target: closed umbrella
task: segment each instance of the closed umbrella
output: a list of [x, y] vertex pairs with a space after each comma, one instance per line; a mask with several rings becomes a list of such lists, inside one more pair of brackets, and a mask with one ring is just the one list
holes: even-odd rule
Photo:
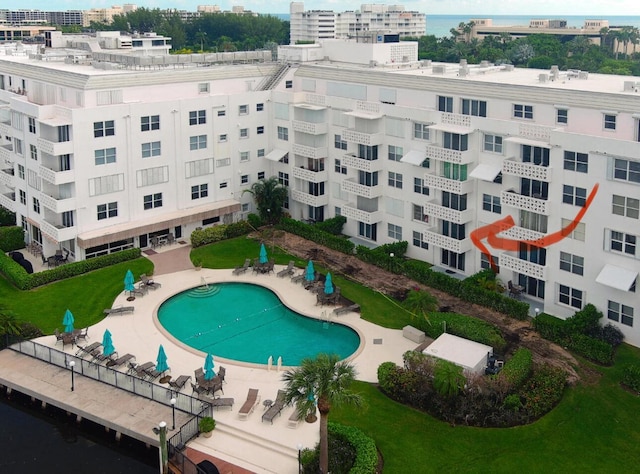
[[330, 273], [327, 273], [325, 283], [324, 293], [328, 295], [333, 294], [334, 291], [333, 286], [331, 275]]
[[207, 380], [211, 380], [215, 377], [213, 357], [211, 354], [208, 354], [205, 360], [204, 366], [203, 368], [205, 373], [204, 375], [204, 379]]
[[169, 368], [167, 364], [167, 357], [165, 353], [164, 349], [162, 345], [160, 345], [156, 361], [156, 371], [160, 372], [164, 372], [168, 370], [169, 370]]
[[262, 265], [263, 264], [268, 262], [268, 257], [266, 249], [264, 243], [262, 243], [260, 249], [259, 257], [259, 261]]
[[313, 262], [310, 260], [307, 265], [305, 274], [305, 278], [307, 281], [311, 281], [315, 280], [315, 272]]
[[112, 337], [110, 331], [106, 329], [103, 336], [103, 342], [102, 340], [103, 350], [103, 355], [105, 356], [109, 356], [115, 352], [115, 349], [112, 342]]
[[74, 331], [74, 317], [72, 313], [71, 313], [69, 309], [67, 309], [64, 315], [62, 323], [65, 327], [65, 332], [69, 333]]
[[130, 294], [134, 291], [135, 287], [134, 286], [134, 276], [131, 270], [127, 270], [124, 280], [124, 290], [130, 292]]

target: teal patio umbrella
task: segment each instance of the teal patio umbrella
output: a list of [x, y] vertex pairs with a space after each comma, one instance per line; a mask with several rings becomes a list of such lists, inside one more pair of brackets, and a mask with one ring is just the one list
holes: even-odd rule
[[268, 262], [268, 257], [266, 249], [264, 243], [262, 243], [260, 249], [259, 257], [259, 261], [262, 265], [263, 264]]
[[315, 272], [313, 262], [310, 260], [307, 265], [305, 274], [305, 278], [307, 281], [311, 281], [315, 280]]
[[111, 332], [107, 329], [106, 329], [103, 336], [103, 342], [102, 340], [103, 350], [103, 355], [108, 356], [114, 353], [115, 349], [112, 342]]
[[164, 349], [162, 345], [160, 345], [156, 361], [156, 368], [155, 370], [159, 372], [164, 372], [168, 370], [169, 370], [169, 366], [167, 364], [167, 357], [165, 353]]
[[70, 310], [68, 309], [67, 309], [64, 315], [62, 323], [65, 327], [65, 332], [69, 333], [74, 331], [74, 317]]
[[124, 290], [130, 292], [130, 293], [134, 291], [135, 287], [134, 286], [134, 276], [131, 270], [127, 270], [124, 280]]
[[325, 282], [325, 286], [324, 290], [325, 294], [330, 295], [328, 294], [333, 294], [334, 290], [333, 287], [332, 278], [330, 273], [327, 273]]
[[204, 379], [207, 380], [211, 380], [215, 377], [213, 357], [211, 354], [207, 354], [204, 365], [203, 370], [204, 368]]

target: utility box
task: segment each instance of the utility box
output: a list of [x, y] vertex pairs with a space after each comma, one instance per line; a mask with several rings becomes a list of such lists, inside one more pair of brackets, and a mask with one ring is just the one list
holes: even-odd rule
[[422, 331], [409, 325], [403, 328], [403, 337], [417, 343], [423, 343], [425, 340], [425, 333]]

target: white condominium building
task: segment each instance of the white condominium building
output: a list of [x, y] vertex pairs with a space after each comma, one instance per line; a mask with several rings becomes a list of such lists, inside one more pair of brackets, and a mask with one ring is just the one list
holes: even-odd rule
[[290, 43], [295, 44], [299, 42], [312, 42], [320, 40], [353, 37], [370, 32], [377, 32], [397, 34], [401, 37], [420, 37], [426, 34], [426, 15], [415, 11], [406, 11], [403, 5], [362, 4], [360, 10], [339, 13], [329, 10], [317, 10], [305, 11], [303, 2], [291, 2], [290, 7]]
[[41, 242], [47, 255], [59, 248], [69, 249], [77, 260], [130, 247], [148, 247], [152, 237], [172, 233], [179, 239], [198, 227], [236, 220], [255, 210], [249, 195], [241, 193], [260, 178], [274, 176], [290, 188], [287, 209], [294, 218], [319, 221], [342, 214], [347, 220], [344, 231], [359, 244], [374, 246], [401, 240], [409, 241], [408, 257], [431, 262], [435, 269], [462, 278], [489, 266], [489, 260], [471, 238], [476, 234], [497, 265], [501, 281], [519, 285], [532, 308], [564, 318], [591, 302], [636, 346], [640, 345], [637, 280], [640, 269], [640, 82], [631, 77], [590, 74], [579, 71], [544, 71], [486, 64], [476, 65], [418, 62], [416, 43], [362, 43], [332, 39], [319, 44], [280, 47], [280, 64], [253, 61], [267, 58], [246, 52], [244, 57], [211, 55], [138, 57], [83, 52], [0, 56], [0, 204], [15, 212], [29, 239]]

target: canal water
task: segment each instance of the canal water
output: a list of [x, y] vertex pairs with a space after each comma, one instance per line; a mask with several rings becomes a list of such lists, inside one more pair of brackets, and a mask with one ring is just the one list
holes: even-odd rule
[[44, 411], [39, 402], [31, 403], [30, 398], [15, 392], [9, 397], [3, 392], [0, 397], [0, 474], [34, 474], [38, 473], [57, 474], [82, 473], [101, 474], [154, 474], [158, 472], [158, 452], [156, 448], [147, 449], [143, 443], [124, 436], [119, 443], [114, 440], [114, 432], [106, 433], [103, 427], [86, 420], [79, 424], [75, 420], [75, 416], [68, 416], [62, 410], [49, 406]]

